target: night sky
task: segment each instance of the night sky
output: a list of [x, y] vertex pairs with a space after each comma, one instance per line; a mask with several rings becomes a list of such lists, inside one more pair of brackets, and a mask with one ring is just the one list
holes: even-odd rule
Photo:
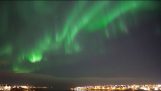
[[92, 1], [19, 1], [1, 1], [0, 4], [0, 75], [6, 74], [10, 75], [13, 73], [17, 75], [21, 73], [28, 75], [33, 74], [39, 74], [53, 77], [76, 78], [100, 78], [111, 79], [109, 78], [123, 79], [127, 78], [140, 79], [144, 80], [149, 79], [161, 82], [161, 16], [160, 1], [144, 1], [139, 0], [135, 1], [130, 1], [126, 0], [120, 1], [99, 1]]

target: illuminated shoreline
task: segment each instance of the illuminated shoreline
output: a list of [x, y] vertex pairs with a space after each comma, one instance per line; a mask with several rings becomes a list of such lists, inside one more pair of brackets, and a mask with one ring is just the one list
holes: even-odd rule
[[46, 89], [49, 88], [44, 86], [42, 87], [33, 86], [27, 85], [11, 85], [13, 86], [5, 84], [0, 84], [0, 91], [35, 91], [35, 89]]
[[[141, 85], [135, 84], [131, 85], [99, 85], [91, 86], [93, 85], [84, 86], [80, 86], [72, 88], [69, 89], [72, 91], [101, 91], [99, 90], [104, 91], [161, 91], [161, 84], [143, 84]], [[43, 89], [47, 91], [47, 90], [51, 88], [45, 86], [41, 86], [37, 87], [39, 86], [23, 85], [14, 85], [0, 84], [0, 91], [18, 91], [16, 90], [21, 91], [39, 91], [39, 89]]]
[[130, 91], [128, 90], [133, 91], [139, 90], [146, 91], [161, 91], [161, 84], [150, 84], [138, 85], [134, 84], [132, 85], [104, 85], [90, 86], [84, 86], [71, 88], [71, 90], [76, 91], [85, 91], [89, 90], [87, 91], [94, 90], [104, 90], [111, 91], [122, 90], [126, 91], [124, 90], [128, 91], [126, 90]]

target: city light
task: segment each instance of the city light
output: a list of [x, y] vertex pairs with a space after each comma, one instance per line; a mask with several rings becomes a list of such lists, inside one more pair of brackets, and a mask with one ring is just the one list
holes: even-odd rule
[[0, 84], [0, 91], [35, 91], [35, 89], [44, 89], [49, 88], [44, 86], [41, 87], [28, 85], [10, 85], [4, 84]]
[[76, 91], [82, 91], [97, 90], [110, 90], [108, 91], [122, 90], [122, 91], [125, 90], [129, 90], [133, 91], [137, 90], [148, 91], [161, 91], [161, 85], [159, 84], [152, 84], [138, 85], [132, 84], [134, 85], [104, 85], [90, 86], [85, 86], [79, 87], [71, 88], [71, 90]]

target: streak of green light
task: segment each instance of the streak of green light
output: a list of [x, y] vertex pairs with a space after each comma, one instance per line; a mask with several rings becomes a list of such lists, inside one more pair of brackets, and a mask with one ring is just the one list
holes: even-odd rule
[[[57, 35], [57, 39], [59, 40], [62, 39], [65, 43], [65, 49], [69, 47], [70, 45], [74, 43], [74, 40], [76, 36], [79, 32], [80, 31], [81, 31], [84, 26], [89, 23], [89, 22], [101, 9], [105, 7], [106, 4], [107, 6], [107, 3], [103, 1], [99, 2], [94, 3], [94, 5], [89, 8], [84, 14], [83, 12], [83, 15], [78, 18], [81, 18], [76, 21], [72, 21], [75, 20], [76, 15], [79, 14], [78, 11], [80, 12], [81, 11], [83, 7], [82, 6], [83, 6], [82, 3], [85, 4], [83, 1], [81, 4], [78, 4], [81, 6], [76, 13], [75, 9], [73, 12], [74, 12], [73, 15], [71, 15], [67, 21], [67, 23], [66, 23], [64, 28], [61, 34]], [[78, 49], [78, 46], [75, 48]]]
[[132, 10], [135, 10], [140, 9], [140, 8], [143, 4], [143, 2], [137, 1], [123, 1], [116, 6], [118, 7], [114, 7], [109, 13], [107, 10], [105, 14], [102, 14], [99, 16], [94, 20], [93, 20], [91, 24], [87, 26], [87, 29], [91, 31], [93, 31], [104, 28], [110, 24], [110, 23], [116, 19], [121, 15], [126, 13]]

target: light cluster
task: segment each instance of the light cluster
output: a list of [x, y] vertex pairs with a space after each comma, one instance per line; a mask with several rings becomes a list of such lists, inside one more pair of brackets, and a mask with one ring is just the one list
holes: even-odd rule
[[31, 88], [32, 88], [32, 86], [22, 85], [12, 85], [14, 86], [0, 84], [0, 91], [11, 91], [13, 89], [21, 89], [19, 88], [24, 89], [26, 89], [27, 90]]
[[9, 85], [5, 84], [4, 86], [4, 84], [0, 84], [0, 91], [10, 91], [14, 90], [12, 91], [17, 90], [24, 91], [22, 90], [28, 91], [32, 91], [33, 89], [40, 88], [48, 88], [46, 87], [39, 87], [27, 85]]
[[80, 91], [95, 90], [108, 90], [112, 91], [117, 90], [132, 90], [132, 91], [136, 90], [151, 91], [151, 90], [154, 91], [161, 91], [161, 84], [153, 84], [139, 85], [134, 84], [132, 85], [104, 85], [90, 86], [85, 86], [72, 88], [70, 89], [76, 91]]

